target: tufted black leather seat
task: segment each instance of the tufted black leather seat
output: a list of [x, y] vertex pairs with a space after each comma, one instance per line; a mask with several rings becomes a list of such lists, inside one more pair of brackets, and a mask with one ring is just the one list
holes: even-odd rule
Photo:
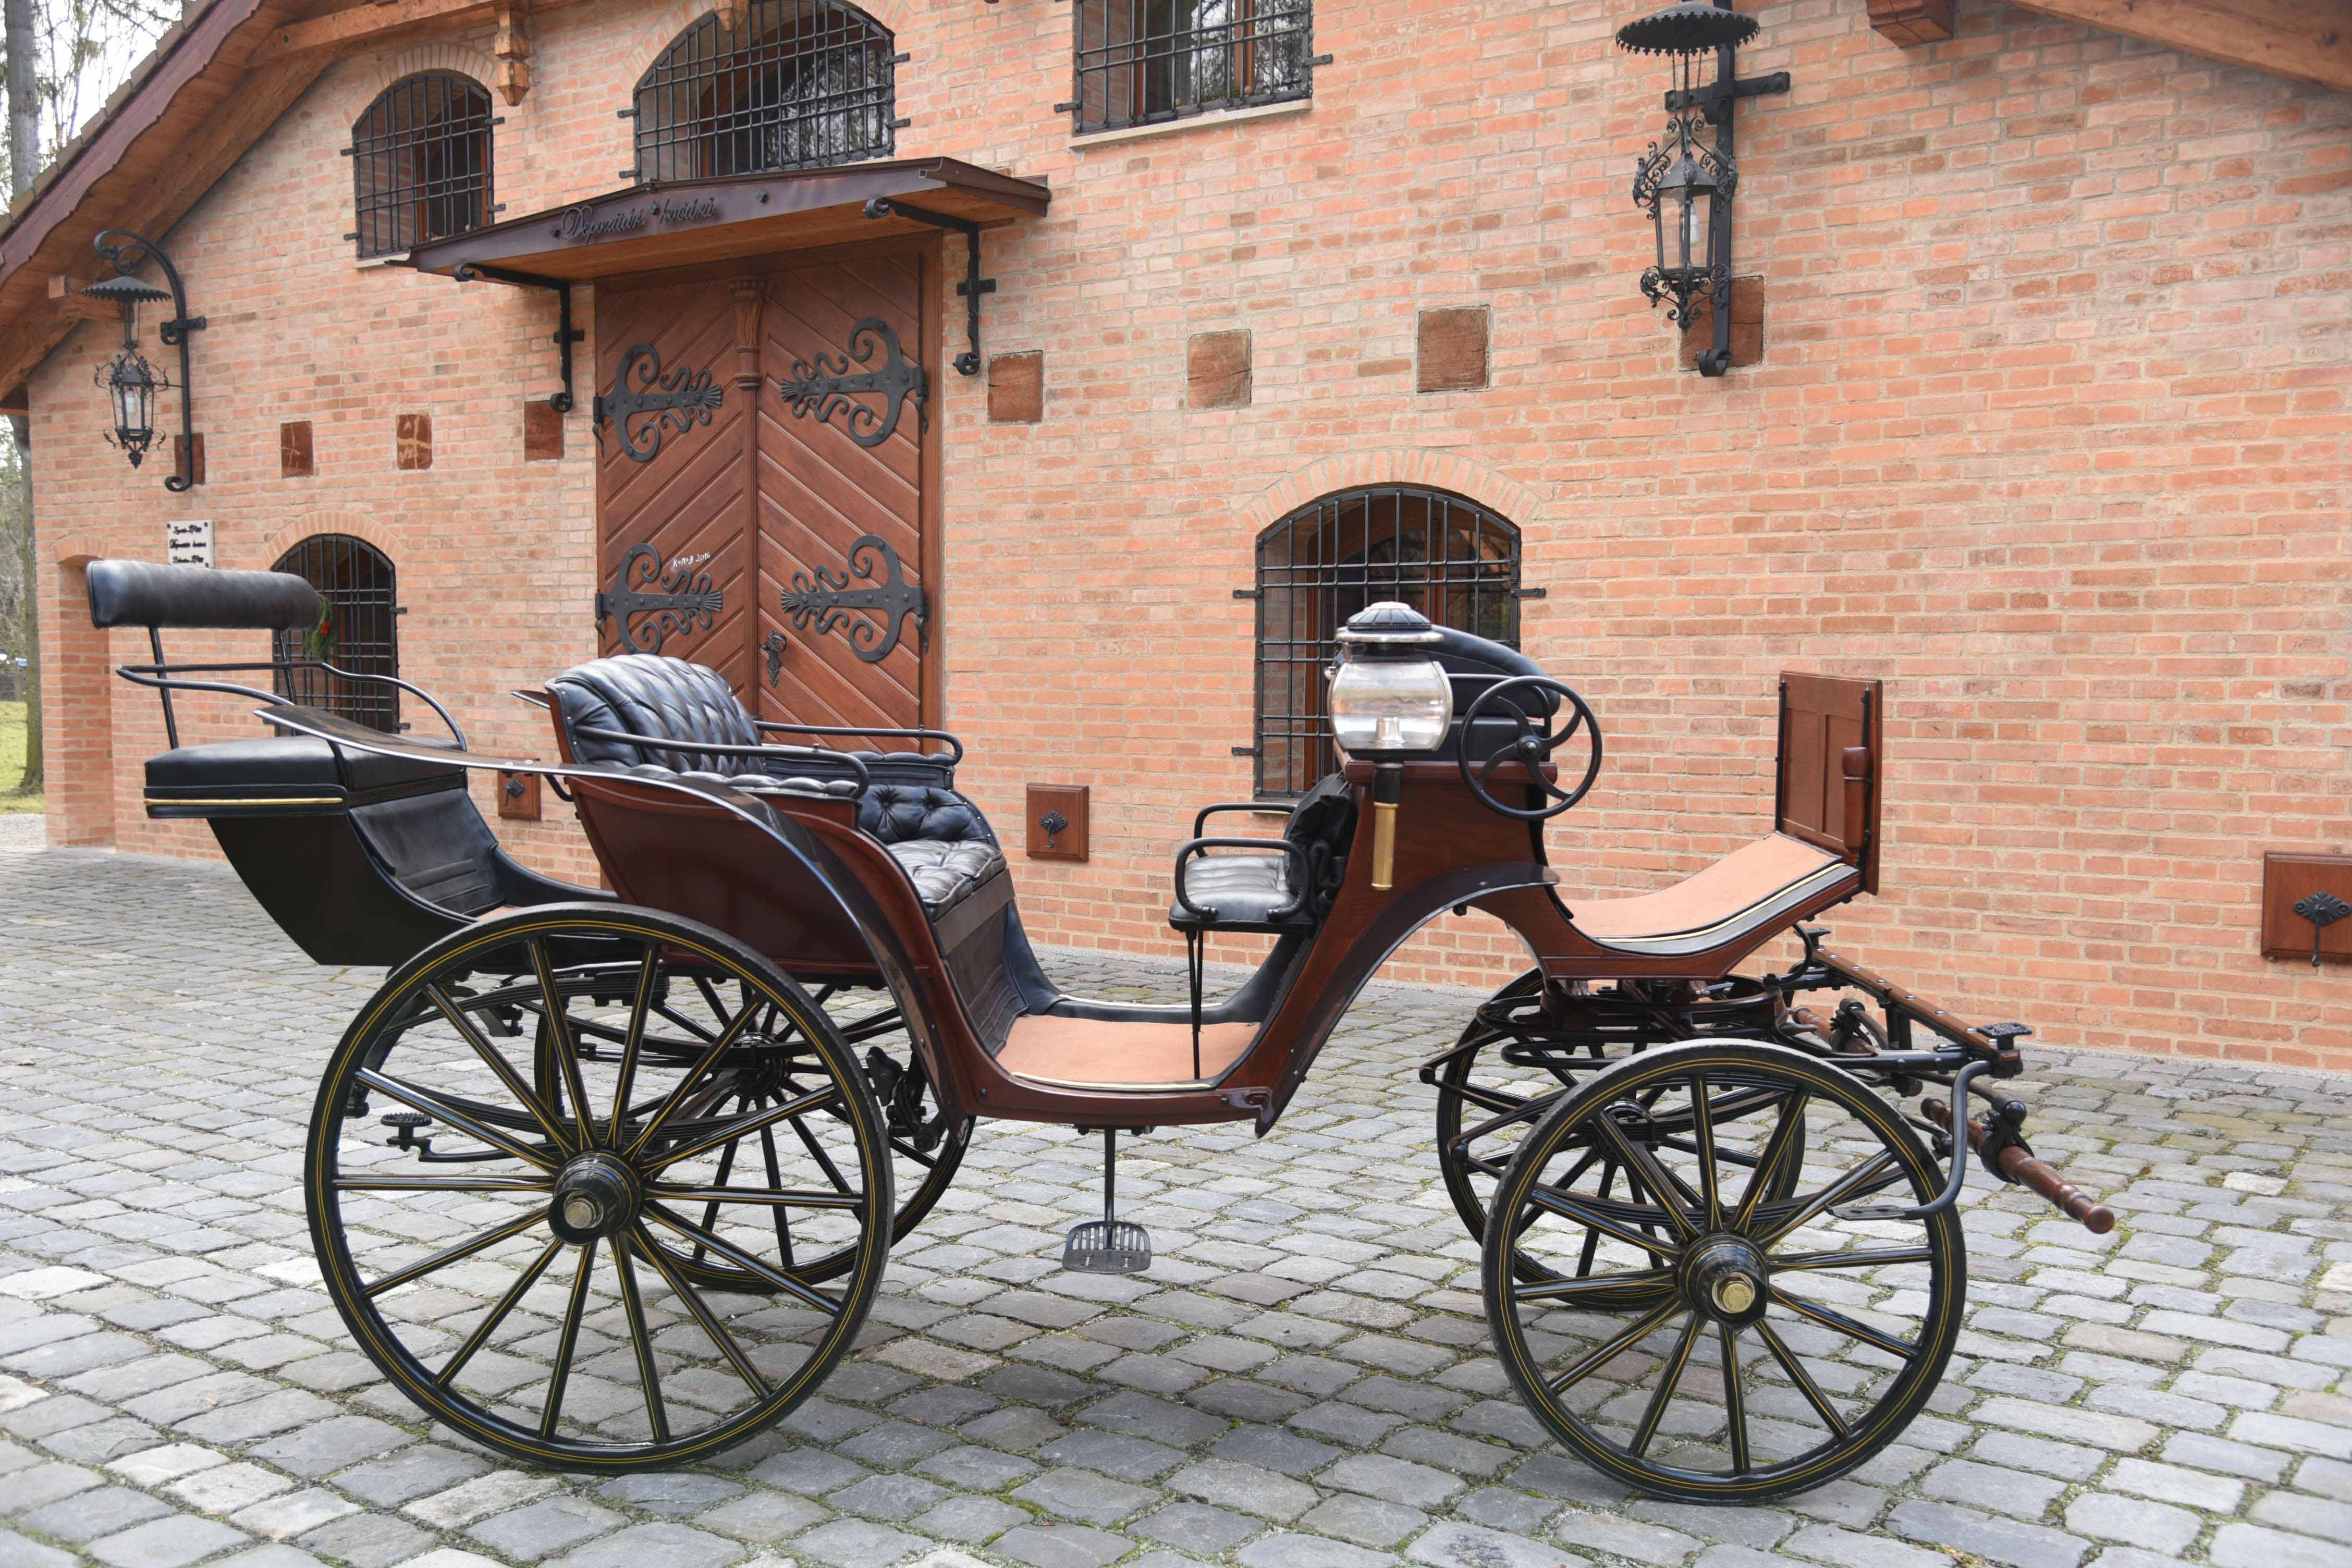
[[[1296, 850], [1269, 853], [1247, 851], [1180, 857], [1177, 875], [1181, 894], [1171, 907], [1169, 922], [1180, 931], [1278, 931], [1316, 924], [1327, 914], [1340, 887], [1356, 814], [1353, 792], [1340, 773], [1324, 779], [1297, 801], [1281, 836]], [[1298, 880], [1303, 864], [1308, 892], [1301, 899]]]
[[[551, 680], [576, 758], [641, 776], [716, 780], [743, 790], [854, 796], [858, 786], [845, 764], [839, 773], [827, 773], [823, 756], [735, 757], [582, 735], [580, 726], [725, 746], [760, 747], [763, 737], [723, 676], [706, 667], [667, 656], [629, 654], [578, 665]], [[867, 768], [870, 783], [858, 803], [858, 826], [885, 844], [908, 874], [934, 921], [1005, 868], [993, 832], [975, 805], [952, 789], [952, 768], [943, 757], [866, 751], [854, 753]], [[736, 773], [736, 769], [754, 760], [766, 764], [763, 773]]]

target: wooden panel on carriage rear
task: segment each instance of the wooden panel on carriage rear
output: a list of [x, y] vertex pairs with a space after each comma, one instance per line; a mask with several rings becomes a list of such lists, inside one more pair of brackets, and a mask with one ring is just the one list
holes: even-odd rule
[[[843, 366], [856, 375], [885, 369], [892, 354], [886, 337], [856, 330], [868, 321], [886, 323], [904, 360], [922, 364], [932, 399], [939, 394], [935, 311], [926, 300], [926, 251], [854, 255], [779, 270], [769, 280], [761, 317], [762, 394], [758, 412], [759, 595], [759, 712], [763, 720], [818, 725], [911, 727], [925, 723], [923, 632], [913, 616], [897, 623], [898, 641], [876, 660], [859, 657], [887, 642], [894, 621], [877, 611], [851, 608], [828, 629], [815, 614], [801, 624], [784, 609], [788, 592], [859, 592], [885, 586], [888, 563], [874, 551], [854, 561], [854, 544], [869, 534], [887, 543], [904, 582], [926, 592], [936, 586], [925, 582], [926, 445], [938, 439], [915, 399], [905, 399], [887, 435], [867, 446], [889, 417], [892, 401], [881, 393], [857, 393], [850, 403], [871, 412], [871, 422], [837, 402], [822, 419], [812, 406], [794, 407], [778, 387]], [[882, 742], [879, 749], [905, 749], [906, 742]]]
[[[651, 596], [699, 588], [704, 575], [719, 600], [706, 620], [698, 611], [679, 624], [653, 608], [626, 617], [630, 640], [625, 646], [621, 618], [607, 618], [599, 629], [600, 654], [657, 650], [721, 670], [739, 693], [748, 695], [753, 676], [751, 628], [755, 622], [756, 554], [745, 456], [749, 397], [736, 383], [737, 314], [726, 283], [705, 280], [597, 293], [597, 388], [608, 395], [634, 350], [648, 348], [659, 366], [650, 385], [655, 359], [638, 353], [622, 394], [688, 398], [706, 374], [716, 407], [649, 407], [598, 428], [598, 588], [609, 595], [618, 587]], [[645, 564], [629, 564], [631, 551], [641, 544], [653, 550], [660, 576], [648, 582]]]
[[1879, 803], [1877, 783], [1880, 755], [1879, 681], [1788, 673], [1780, 677], [1778, 800], [1778, 830], [1842, 856], [1857, 854], [1864, 845], [1848, 841], [1843, 760], [1846, 748], [1867, 746], [1871, 751], [1869, 809], [1864, 830], [1874, 836]]

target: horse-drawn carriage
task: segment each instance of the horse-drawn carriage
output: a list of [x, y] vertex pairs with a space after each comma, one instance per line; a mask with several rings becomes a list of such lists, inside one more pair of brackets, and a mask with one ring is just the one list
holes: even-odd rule
[[[1170, 919], [1190, 952], [1188, 1004], [1146, 1007], [1064, 994], [1030, 949], [998, 836], [954, 782], [961, 745], [939, 731], [857, 732], [895, 750], [835, 748], [841, 732], [754, 721], [715, 671], [650, 655], [593, 660], [523, 694], [548, 710], [558, 762], [532, 763], [375, 731], [221, 678], [303, 664], [168, 665], [162, 627], [308, 628], [319, 604], [299, 578], [105, 561], [89, 568], [93, 622], [149, 628], [156, 660], [121, 673], [162, 690], [173, 748], [147, 764], [150, 814], [206, 819], [256, 897], [314, 959], [391, 968], [330, 1056], [310, 1130], [305, 1184], [320, 1272], [361, 1348], [436, 1419], [509, 1454], [584, 1470], [632, 1469], [705, 1457], [782, 1416], [820, 1383], [857, 1335], [893, 1242], [917, 1226], [951, 1181], [978, 1117], [1052, 1122], [1105, 1134], [1106, 1218], [1072, 1232], [1069, 1267], [1146, 1267], [1149, 1240], [1114, 1212], [1116, 1132], [1239, 1120], [1272, 1129], [1359, 988], [1415, 930], [1445, 910], [1486, 910], [1522, 937], [1536, 961], [1429, 1064], [1442, 1177], [1475, 1238], [1496, 1354], [1547, 1429], [1625, 1484], [1696, 1501], [1762, 1500], [1822, 1483], [1894, 1438], [1932, 1393], [1958, 1331], [1966, 1280], [1958, 1200], [1970, 1155], [2100, 1230], [2112, 1219], [2030, 1156], [2021, 1106], [1990, 1083], [2021, 1071], [2017, 1025], [1977, 1028], [1824, 947], [1809, 917], [1876, 888], [1883, 718], [1875, 682], [1783, 676], [1774, 819], [1754, 842], [1668, 889], [1624, 898], [1565, 896], [1543, 833], [1598, 777], [1601, 737], [1585, 700], [1516, 651], [1381, 604], [1349, 621], [1328, 703], [1345, 764], [1299, 800], [1275, 837], [1212, 836], [1210, 805], [1176, 857]], [[543, 774], [572, 801], [611, 892], [551, 882], [504, 857], [465, 786], [468, 768]], [[272, 735], [181, 747], [171, 699], [195, 690], [253, 698]], [[1223, 931], [1273, 938], [1255, 973], [1226, 997], [1203, 997], [1203, 945]], [[1785, 973], [1741, 976], [1734, 966], [1790, 931], [1804, 951]], [[1845, 994], [1825, 1017], [1800, 1000], [1817, 990]], [[314, 680], [371, 679], [309, 664]]]

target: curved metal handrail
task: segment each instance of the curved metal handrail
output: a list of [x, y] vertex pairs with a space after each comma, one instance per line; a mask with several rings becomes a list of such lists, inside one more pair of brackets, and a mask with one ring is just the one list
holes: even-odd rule
[[[960, 765], [965, 755], [965, 749], [959, 737], [948, 731], [925, 728], [883, 728], [844, 726], [815, 726], [776, 721], [755, 721], [755, 727], [762, 731], [778, 731], [817, 735], [852, 736], [880, 736], [943, 741], [952, 749], [948, 760], [950, 768]], [[933, 754], [918, 751], [916, 755], [929, 757]]]
[[751, 745], [687, 741], [578, 724], [570, 726], [572, 734], [592, 739], [628, 742], [653, 749], [733, 756], [783, 757], [844, 763], [856, 773], [857, 787], [852, 798], [862, 798], [871, 784], [870, 769], [853, 754], [826, 748], [782, 745]]
[[347, 670], [317, 659], [284, 660], [214, 664], [157, 664], [117, 666], [115, 674], [133, 683], [165, 690], [207, 691], [256, 697], [273, 704], [289, 700], [283, 694], [228, 683], [185, 680], [176, 677], [173, 672], [236, 673], [266, 670], [283, 673], [298, 669], [319, 669], [337, 679], [388, 684], [414, 695], [434, 710], [449, 731], [460, 752], [468, 749], [467, 739], [451, 714], [427, 691], [394, 676]]

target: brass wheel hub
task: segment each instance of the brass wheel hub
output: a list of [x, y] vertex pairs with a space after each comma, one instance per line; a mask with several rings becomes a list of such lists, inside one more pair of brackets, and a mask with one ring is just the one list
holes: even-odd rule
[[607, 1152], [595, 1152], [574, 1158], [558, 1173], [549, 1208], [550, 1224], [556, 1235], [568, 1243], [581, 1245], [619, 1233], [633, 1225], [640, 1209], [641, 1193], [635, 1174], [624, 1162]]
[[1767, 1268], [1762, 1252], [1744, 1237], [1725, 1233], [1701, 1238], [1685, 1251], [1680, 1270], [1679, 1288], [1690, 1307], [1716, 1321], [1739, 1328], [1762, 1317], [1768, 1299]]

